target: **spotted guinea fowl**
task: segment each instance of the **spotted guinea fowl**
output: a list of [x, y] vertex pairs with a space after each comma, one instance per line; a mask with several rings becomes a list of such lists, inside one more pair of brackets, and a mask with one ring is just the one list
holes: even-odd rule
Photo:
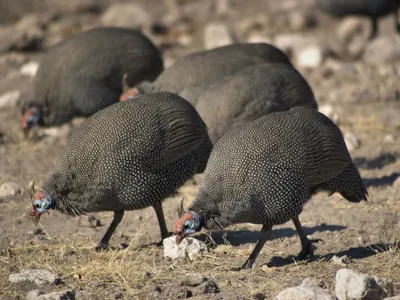
[[331, 194], [337, 192], [352, 203], [367, 199], [367, 191], [347, 149], [340, 130], [324, 115], [314, 110], [303, 107], [295, 107], [288, 111], [272, 113], [244, 125], [236, 127], [223, 136], [214, 147], [209, 159], [198, 195], [186, 213], [177, 221], [175, 234], [177, 245], [187, 235], [199, 230], [203, 227], [210, 229], [221, 229], [232, 224], [246, 222], [263, 225], [258, 243], [250, 256], [242, 268], [251, 268], [262, 247], [270, 236], [273, 225], [282, 224], [292, 219], [300, 235], [303, 255], [312, 254], [311, 243], [304, 233], [298, 218], [306, 201], [315, 193], [321, 190], [327, 191]]
[[107, 211], [114, 211], [114, 219], [98, 246], [99, 249], [107, 247], [110, 238], [123, 216], [125, 210], [135, 210], [153, 206], [158, 218], [162, 238], [166, 238], [168, 234], [163, 214], [161, 201], [176, 191], [193, 174], [203, 172], [212, 147], [205, 125], [196, 111], [189, 103], [180, 97], [171, 93], [164, 92], [143, 95], [132, 101], [119, 102], [100, 111], [85, 120], [73, 133], [61, 155], [59, 161], [46, 181], [41, 191], [32, 195], [32, 216], [36, 218], [36, 224], [43, 213], [51, 209], [55, 209], [69, 215], [78, 215], [92, 212]]
[[267, 63], [253, 65], [244, 69], [233, 75], [224, 77], [208, 88], [200, 94], [196, 106], [197, 110], [207, 126], [210, 138], [214, 144], [232, 127], [252, 121], [268, 113], [287, 110], [296, 106], [303, 106], [317, 109], [318, 107], [314, 97], [313, 91], [307, 82], [295, 68], [287, 64], [275, 64]]
[[130, 96], [134, 96], [140, 93], [145, 93], [157, 91], [167, 91], [175, 93], [179, 95], [194, 105], [196, 104], [199, 94], [209, 86], [221, 78], [239, 71], [248, 66], [260, 63], [273, 62], [282, 63], [291, 65], [287, 56], [279, 49], [271, 45], [263, 43], [239, 43], [216, 48], [211, 50], [192, 53], [179, 59], [172, 65], [161, 73], [159, 77], [152, 83], [146, 82], [139, 83], [135, 88], [129, 90], [121, 96], [120, 100], [126, 100]]
[[35, 92], [34, 99], [24, 104], [22, 110], [21, 126], [26, 135], [35, 124], [46, 126], [61, 125], [76, 116], [89, 116], [103, 108], [119, 101], [119, 97], [123, 90], [123, 76], [127, 83], [133, 85], [145, 80], [153, 80], [163, 71], [163, 60], [160, 52], [143, 34], [136, 30], [119, 28], [105, 28], [92, 29], [60, 43], [49, 49], [42, 59], [35, 80]]
[[395, 22], [397, 31], [400, 32], [400, 0], [317, 0], [317, 4], [320, 9], [334, 16], [341, 17], [351, 15], [357, 15], [366, 16], [371, 19], [372, 27], [370, 38], [376, 37], [378, 30], [378, 19], [383, 16], [394, 13], [395, 17]]

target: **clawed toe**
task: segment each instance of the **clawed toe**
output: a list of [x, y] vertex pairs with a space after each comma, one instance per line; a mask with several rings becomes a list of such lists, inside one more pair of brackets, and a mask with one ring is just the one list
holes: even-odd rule
[[95, 251], [99, 252], [104, 251], [109, 249], [109, 248], [108, 244], [100, 243], [95, 247]]
[[307, 244], [303, 246], [301, 252], [297, 255], [297, 259], [301, 260], [314, 257], [314, 253], [315, 247], [314, 248], [313, 244], [322, 241], [322, 239], [312, 239], [314, 240], [309, 240]]

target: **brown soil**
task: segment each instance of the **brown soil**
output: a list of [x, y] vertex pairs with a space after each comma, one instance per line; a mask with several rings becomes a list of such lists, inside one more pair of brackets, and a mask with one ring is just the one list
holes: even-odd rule
[[[39, 227], [43, 233], [36, 235], [28, 232], [36, 229], [28, 215], [30, 203], [26, 188], [29, 181], [34, 179], [39, 186], [48, 175], [67, 139], [68, 128], [56, 137], [46, 136], [34, 141], [23, 141], [19, 128], [19, 112], [17, 108], [0, 109], [0, 184], [12, 181], [24, 188], [21, 194], [0, 199], [0, 299], [23, 299], [28, 291], [37, 287], [33, 284], [11, 284], [8, 280], [9, 274], [25, 268], [44, 268], [58, 273], [63, 279], [61, 286], [43, 286], [44, 292], [70, 288], [80, 293], [83, 299], [149, 299], [175, 299], [183, 295], [185, 288], [179, 285], [185, 277], [196, 274], [203, 274], [216, 282], [222, 291], [218, 295], [204, 295], [200, 288], [187, 287], [193, 294], [193, 299], [248, 299], [256, 293], [264, 293], [267, 299], [272, 299], [284, 288], [300, 284], [305, 277], [320, 279], [328, 290], [334, 292], [335, 272], [342, 267], [331, 263], [330, 257], [346, 255], [351, 259], [349, 268], [393, 280], [396, 293], [400, 295], [400, 252], [396, 244], [400, 239], [400, 185], [392, 185], [400, 173], [400, 96], [384, 93], [390, 90], [399, 92], [400, 64], [376, 67], [370, 67], [361, 61], [349, 62], [337, 60], [333, 69], [328, 63], [314, 70], [300, 70], [314, 90], [320, 105], [329, 104], [338, 113], [341, 131], [355, 135], [362, 145], [351, 153], [368, 188], [369, 201], [358, 204], [349, 203], [338, 195], [328, 196], [319, 193], [305, 206], [300, 218], [310, 238], [323, 240], [316, 244], [315, 258], [307, 261], [297, 261], [294, 257], [300, 250], [300, 243], [292, 222], [274, 227], [273, 239], [266, 244], [252, 271], [231, 271], [244, 262], [257, 241], [260, 226], [242, 224], [227, 228], [226, 241], [220, 232], [212, 232], [213, 246], [210, 253], [193, 262], [171, 264], [163, 259], [163, 249], [152, 244], [159, 241], [159, 228], [153, 208], [126, 213], [110, 243], [116, 250], [98, 253], [93, 250], [112, 219], [112, 213], [107, 212], [94, 215], [101, 221], [101, 226], [91, 227], [87, 216], [72, 219], [55, 211], [43, 216]], [[1, 62], [0, 74], [4, 75], [0, 82], [0, 94], [13, 89], [20, 89], [27, 98], [32, 95], [32, 80], [22, 76], [4, 76], [18, 70], [15, 66]], [[183, 195], [187, 201], [193, 200], [199, 185], [191, 181], [184, 186], [176, 198], [167, 199], [163, 204], [168, 227], [172, 232], [177, 217], [176, 210], [177, 199]], [[339, 22], [318, 13], [319, 26], [309, 31], [318, 35], [329, 35]], [[256, 11], [273, 14], [273, 10], [262, 9], [261, 0], [251, 9], [242, 9], [242, 17], [251, 17]], [[191, 52], [194, 48], [167, 48], [164, 54], [174, 57]], [[382, 34], [392, 34], [392, 18], [383, 20]], [[284, 26], [268, 28], [273, 33], [286, 32]], [[205, 234], [199, 234], [198, 238], [210, 240]], [[120, 250], [120, 244], [129, 244], [128, 248]], [[231, 16], [226, 23], [234, 23], [235, 19]], [[3, 54], [4, 59], [17, 54]], [[24, 56], [35, 57], [42, 54], [35, 54]], [[287, 1], [270, 1], [276, 4]], [[205, 20], [214, 19], [210, 14]]]

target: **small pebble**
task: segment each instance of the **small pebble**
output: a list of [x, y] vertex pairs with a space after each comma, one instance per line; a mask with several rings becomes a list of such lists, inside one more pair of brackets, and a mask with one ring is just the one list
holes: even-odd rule
[[81, 279], [81, 275], [79, 274], [74, 274], [73, 277], [74, 279], [79, 280]]
[[191, 275], [184, 279], [181, 283], [182, 286], [194, 287], [198, 286], [207, 281], [207, 279], [204, 275], [200, 274], [193, 274], [195, 275]]
[[265, 295], [262, 293], [258, 293], [254, 295], [253, 295], [252, 299], [255, 300], [262, 300], [266, 299]]
[[330, 261], [331, 263], [342, 266], [347, 266], [350, 262], [350, 258], [346, 255], [342, 255], [344, 256], [339, 257], [335, 255], [330, 259]]
[[22, 190], [16, 183], [12, 182], [6, 182], [0, 186], [0, 198], [3, 198], [12, 196], [16, 196], [21, 193], [21, 189]]
[[351, 133], [347, 133], [345, 134], [344, 135], [344, 139], [347, 147], [350, 152], [354, 150], [359, 148], [360, 147], [360, 143], [358, 139]]
[[297, 65], [301, 68], [314, 68], [318, 67], [322, 65], [324, 59], [324, 55], [323, 51], [320, 46], [315, 45], [311, 45], [300, 50], [298, 52], [295, 59], [297, 63]]
[[186, 288], [180, 288], [180, 289], [177, 294], [177, 299], [186, 299], [192, 297], [193, 294], [192, 291], [191, 291]]
[[36, 229], [28, 231], [27, 233], [30, 235], [39, 235], [43, 233], [42, 229], [40, 228], [36, 228]]
[[17, 105], [17, 103], [21, 96], [21, 92], [17, 90], [13, 90], [15, 91], [10, 91], [1, 95], [0, 96], [0, 108], [8, 107], [12, 107]]
[[205, 26], [204, 33], [204, 45], [206, 50], [209, 50], [218, 47], [220, 47], [234, 43], [235, 39], [232, 30], [225, 25], [224, 23], [210, 23]]
[[21, 66], [20, 70], [19, 70], [22, 75], [31, 76], [31, 77], [35, 77], [38, 69], [39, 68], [39, 64], [36, 62], [32, 61], [32, 62], [27, 63]]
[[393, 187], [398, 188], [400, 188], [400, 176], [396, 177], [398, 178], [393, 182]]
[[203, 294], [215, 293], [219, 293], [220, 291], [220, 290], [217, 284], [213, 281], [209, 279], [206, 279], [208, 280], [204, 283], [203, 290]]
[[385, 134], [384, 141], [384, 142], [391, 143], [395, 142], [395, 138], [393, 134], [387, 134], [386, 136]]

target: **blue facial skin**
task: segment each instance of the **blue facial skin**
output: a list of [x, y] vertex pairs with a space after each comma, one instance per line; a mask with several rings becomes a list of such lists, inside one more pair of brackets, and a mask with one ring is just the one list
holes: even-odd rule
[[37, 211], [42, 214], [49, 210], [53, 205], [53, 199], [46, 195], [42, 201], [38, 199], [36, 199], [33, 203], [35, 207], [36, 211]]
[[204, 223], [204, 218], [199, 214], [196, 212], [192, 211], [189, 213], [191, 213], [193, 217], [192, 220], [186, 220], [184, 224], [183, 231], [185, 233], [188, 235], [192, 234], [195, 232], [196, 232], [200, 231]]
[[186, 220], [184, 224], [184, 232], [189, 235], [190, 234], [192, 234], [197, 231], [197, 230], [199, 226], [199, 224], [195, 219], [194, 222], [190, 221], [191, 220]]
[[28, 123], [29, 128], [31, 128], [37, 124], [39, 120], [40, 114], [39, 110], [35, 107], [32, 107], [34, 108], [30, 108], [34, 111], [34, 115], [29, 116], [27, 121]]

